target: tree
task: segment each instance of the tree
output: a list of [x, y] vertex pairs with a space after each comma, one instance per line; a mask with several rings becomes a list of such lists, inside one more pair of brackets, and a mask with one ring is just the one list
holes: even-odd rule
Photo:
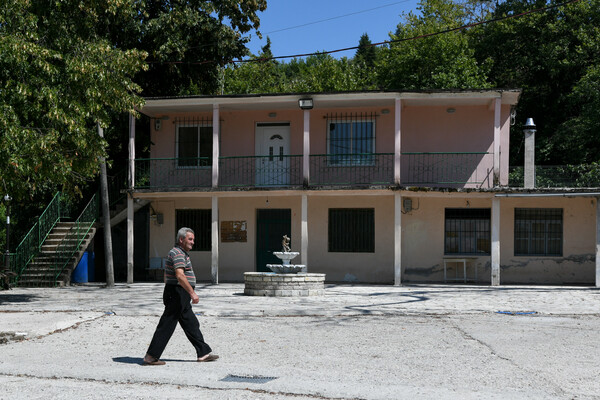
[[377, 57], [377, 52], [378, 48], [372, 45], [372, 43], [367, 33], [364, 33], [360, 38], [357, 50], [354, 57], [354, 62], [366, 69], [374, 69]]
[[464, 8], [450, 0], [422, 0], [418, 8], [422, 15], [411, 13], [404, 15], [405, 22], [399, 24], [395, 33], [390, 35], [391, 43], [387, 48], [383, 48], [378, 68], [380, 86], [387, 89], [473, 89], [490, 87], [487, 78], [488, 65], [477, 61], [474, 50], [470, 47], [469, 38], [464, 31], [449, 31], [464, 25], [471, 16]]
[[243, 35], [254, 29], [258, 29], [260, 21], [257, 12], [266, 10], [266, 0], [128, 0], [133, 2], [136, 13], [132, 18], [123, 18], [106, 20], [106, 37], [119, 48], [143, 50], [148, 53], [149, 68], [136, 74], [135, 80], [143, 89], [144, 96], [165, 96], [195, 94], [219, 94], [223, 68], [234, 59], [238, 59], [249, 54], [245, 44], [250, 40]]
[[[477, 60], [493, 60], [490, 73], [494, 86], [505, 87], [521, 87], [523, 91], [517, 110], [522, 122], [528, 117], [533, 117], [539, 130], [536, 136], [536, 160], [543, 164], [551, 165], [588, 163], [599, 160], [600, 144], [598, 107], [600, 36], [600, 0], [582, 1], [558, 7], [556, 2], [512, 0], [499, 4], [492, 17], [499, 18], [549, 6], [547, 10], [486, 25], [475, 44]], [[523, 162], [522, 152], [514, 151], [511, 155], [511, 165], [517, 165]], [[521, 127], [517, 125], [514, 129], [513, 144], [522, 139]], [[516, 144], [511, 149], [520, 149]]]
[[133, 112], [143, 102], [139, 96], [140, 88], [131, 78], [145, 67], [145, 52], [137, 50], [124, 50], [117, 48], [99, 34], [100, 22], [111, 17], [118, 18], [132, 17], [135, 13], [131, 0], [108, 0], [101, 2], [90, 2], [51, 0], [6, 0], [0, 10], [0, 138], [0, 187], [17, 201], [61, 187], [71, 193], [78, 192], [81, 184], [94, 177], [98, 169], [98, 156], [105, 154], [105, 142], [99, 138], [94, 129], [96, 122], [107, 125], [113, 113]]

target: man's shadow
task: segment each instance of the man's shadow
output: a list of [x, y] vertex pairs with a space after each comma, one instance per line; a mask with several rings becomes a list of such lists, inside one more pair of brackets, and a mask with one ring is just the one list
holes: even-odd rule
[[[130, 357], [127, 356], [123, 357], [114, 357], [113, 360], [114, 362], [128, 364], [133, 364], [144, 365], [143, 358], [144, 357]], [[198, 362], [195, 360], [191, 360], [171, 359], [161, 359], [162, 361], [169, 362]]]

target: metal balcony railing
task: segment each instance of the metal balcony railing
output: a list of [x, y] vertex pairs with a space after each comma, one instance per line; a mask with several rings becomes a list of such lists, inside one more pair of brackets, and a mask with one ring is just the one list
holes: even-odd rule
[[493, 187], [493, 153], [483, 152], [406, 152], [401, 154], [401, 181], [403, 185], [461, 186]]
[[391, 185], [394, 181], [394, 153], [382, 153], [378, 154], [370, 153], [366, 154], [362, 153], [358, 154], [344, 154], [310, 155], [310, 185], [382, 185]]
[[[552, 166], [536, 166], [535, 171], [535, 188], [596, 188], [600, 187], [600, 164], [596, 163], [591, 164]], [[510, 168], [509, 179], [509, 187], [524, 187], [524, 167], [519, 166]]]
[[[446, 152], [428, 153], [406, 152], [401, 155], [401, 185], [492, 187], [493, 183], [493, 155], [487, 152], [457, 153]], [[355, 154], [330, 154], [310, 155], [308, 186], [394, 185], [394, 153], [357, 153]], [[304, 184], [303, 155], [276, 155], [272, 156], [236, 156], [219, 158], [218, 188], [300, 187]], [[136, 159], [136, 189], [171, 190], [192, 190], [198, 188], [210, 188], [212, 184], [212, 160], [208, 158], [180, 159], [173, 158]]]

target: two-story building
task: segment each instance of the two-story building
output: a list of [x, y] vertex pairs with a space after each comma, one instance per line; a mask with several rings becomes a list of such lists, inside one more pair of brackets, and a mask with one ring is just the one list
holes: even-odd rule
[[[245, 271], [266, 271], [266, 263], [278, 263], [272, 252], [281, 250], [282, 235], [290, 236], [292, 250], [301, 252], [293, 262], [306, 265], [309, 272], [326, 273], [327, 281], [393, 284], [416, 282], [472, 281], [496, 285], [502, 283], [592, 284], [596, 281], [597, 201], [593, 192], [563, 193], [509, 188], [510, 124], [515, 122], [513, 110], [519, 99], [520, 90], [474, 90], [470, 91], [366, 92], [150, 98], [140, 111], [151, 118], [151, 132], [135, 132], [135, 124], [130, 124], [130, 185], [128, 229], [128, 263], [133, 263], [133, 202], [149, 202], [149, 266], [158, 266], [173, 244], [177, 228], [188, 226], [196, 232], [196, 243], [191, 255], [198, 280], [241, 282]], [[134, 157], [135, 135], [151, 135], [152, 148], [148, 160]]]

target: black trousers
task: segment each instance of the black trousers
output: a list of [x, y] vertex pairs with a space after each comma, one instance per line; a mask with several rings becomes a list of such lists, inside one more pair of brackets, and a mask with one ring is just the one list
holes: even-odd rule
[[204, 342], [204, 339], [200, 329], [198, 320], [195, 314], [193, 313], [189, 294], [180, 286], [176, 285], [165, 285], [163, 296], [163, 301], [165, 309], [161, 317], [153, 337], [147, 353], [151, 356], [156, 358], [160, 358], [170, 339], [178, 323], [179, 323], [187, 337], [196, 350], [197, 356], [201, 357], [213, 351], [208, 344]]

